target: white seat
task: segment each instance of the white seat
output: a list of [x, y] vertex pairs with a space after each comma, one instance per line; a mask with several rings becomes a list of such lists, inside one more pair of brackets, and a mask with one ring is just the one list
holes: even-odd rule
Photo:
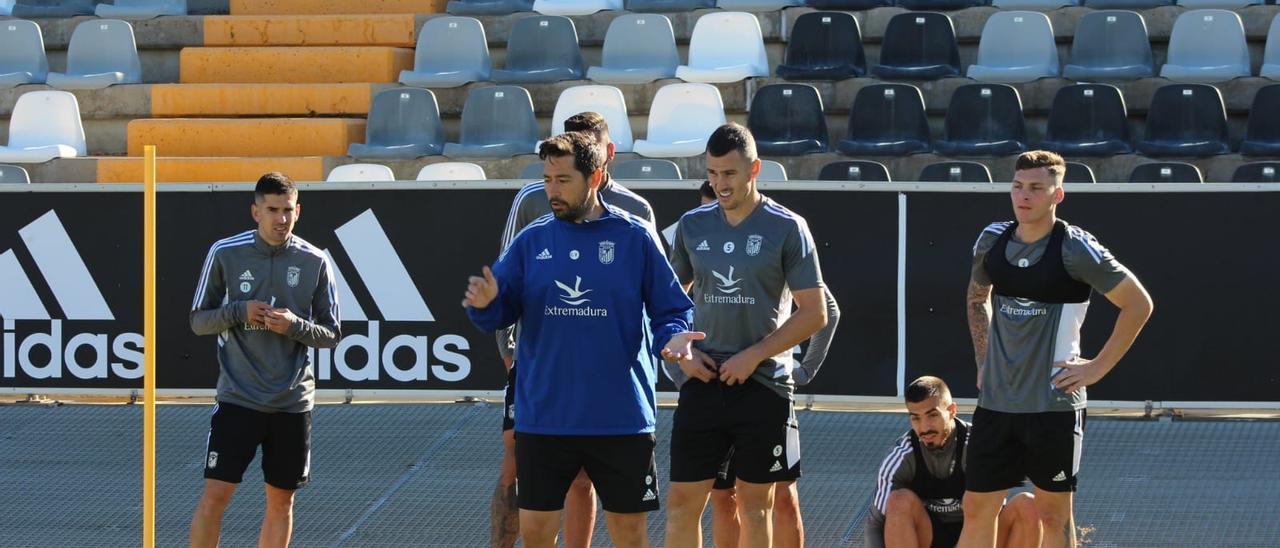
[[25, 93], [18, 98], [10, 120], [8, 146], [0, 146], [0, 162], [13, 163], [40, 163], [56, 158], [69, 158], [87, 155], [85, 137], [76, 96], [64, 91], [45, 90]]
[[421, 181], [463, 181], [486, 180], [486, 175], [482, 167], [476, 164], [468, 162], [441, 162], [424, 166], [417, 175], [416, 180]]
[[784, 166], [778, 162], [769, 160], [761, 160], [760, 170], [757, 176], [757, 181], [787, 181], [788, 179]]
[[60, 89], [102, 89], [114, 84], [141, 83], [141, 65], [132, 26], [123, 20], [101, 19], [85, 21], [77, 25], [73, 32], [68, 46], [65, 73], [49, 72], [47, 82], [50, 86]]
[[1271, 23], [1266, 42], [1263, 64], [1260, 70], [1259, 76], [1275, 80], [1280, 80], [1280, 14], [1278, 14]]
[[376, 182], [395, 181], [395, 176], [390, 167], [378, 164], [364, 164], [358, 163], [343, 165], [335, 168], [330, 172], [325, 180], [327, 182]]
[[[1057, 47], [1050, 19], [1044, 13], [1031, 11], [1001, 11], [993, 14], [985, 23], [980, 40], [977, 62], [968, 68], [967, 77], [984, 82], [1012, 83], [1033, 81], [1040, 78], [1057, 76], [1060, 70]], [[1008, 47], [1012, 43], [1018, 47]]]
[[608, 125], [610, 140], [614, 143], [616, 152], [633, 152], [633, 135], [623, 93], [618, 88], [605, 85], [586, 85], [567, 88], [561, 93], [554, 110], [551, 127], [553, 136], [563, 132], [564, 122], [570, 117], [579, 113], [591, 111], [602, 115]]
[[1238, 14], [1228, 10], [1206, 9], [1185, 12], [1176, 19], [1169, 39], [1167, 63], [1161, 67], [1160, 76], [1174, 81], [1188, 83], [1214, 83], [1251, 75], [1250, 59], [1242, 20]]
[[622, 0], [535, 0], [533, 4], [533, 10], [538, 13], [546, 15], [560, 15], [564, 16], [587, 15], [606, 10], [621, 11], [625, 8]]
[[137, 19], [148, 19], [160, 16], [180, 16], [187, 15], [187, 0], [115, 0], [113, 4], [99, 3], [95, 9], [95, 15], [104, 18]]
[[23, 84], [44, 82], [49, 71], [40, 27], [34, 22], [25, 20], [0, 21], [0, 88], [10, 88]]
[[769, 76], [769, 66], [759, 23], [754, 14], [742, 12], [712, 12], [704, 15], [697, 20], [690, 39], [688, 54], [689, 64], [678, 66], [675, 76], [687, 82], [720, 83], [736, 82], [751, 77]]
[[14, 5], [16, 0], [0, 0], [0, 16], [10, 16]]
[[634, 141], [633, 151], [643, 156], [660, 158], [696, 156], [704, 153], [707, 140], [715, 130], [726, 122], [722, 98], [717, 88], [709, 84], [695, 83], [678, 83], [665, 86], [659, 89], [655, 95], [649, 111], [646, 138]]

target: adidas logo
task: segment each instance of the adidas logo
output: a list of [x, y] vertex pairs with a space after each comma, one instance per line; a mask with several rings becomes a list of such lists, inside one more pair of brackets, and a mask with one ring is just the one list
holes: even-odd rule
[[[50, 210], [18, 231], [41, 275], [51, 291], [67, 320], [115, 320], [114, 316], [56, 213]], [[49, 320], [54, 319], [45, 307], [34, 286], [19, 262], [13, 249], [0, 253], [0, 285], [5, 295], [0, 300], [0, 316], [7, 320]]]
[[698, 251], [709, 251], [710, 248], [708, 243], [706, 240], [702, 240], [695, 249]]
[[1056, 481], [1058, 482], [1065, 481], [1068, 479], [1067, 478], [1064, 471], [1060, 471], [1057, 475], [1052, 478], [1052, 481]]
[[239, 280], [244, 281], [253, 281], [254, 278], [250, 270], [246, 270], [239, 276]]
[[782, 470], [782, 466], [778, 460], [775, 460], [774, 464], [773, 465], [769, 470], [769, 472], [778, 472]]
[[656, 495], [652, 489], [646, 489], [646, 493], [642, 499], [643, 502], [651, 501], [656, 499]]
[[545, 248], [534, 258], [537, 260], [548, 260], [552, 258], [552, 254], [548, 251], [550, 250]]

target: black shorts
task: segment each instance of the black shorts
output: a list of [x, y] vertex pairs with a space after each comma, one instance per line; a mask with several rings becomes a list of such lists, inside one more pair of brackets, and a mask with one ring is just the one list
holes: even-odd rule
[[680, 482], [696, 482], [714, 479], [732, 448], [732, 470], [737, 478], [753, 483], [769, 483], [794, 480], [800, 477], [800, 453], [798, 425], [791, 402], [757, 381], [749, 380], [744, 384], [730, 386], [718, 381], [704, 383], [695, 379], [683, 384], [672, 428], [670, 480]]
[[515, 436], [518, 486], [517, 495], [519, 508], [534, 511], [562, 511], [567, 492], [580, 470], [585, 470], [596, 490], [605, 511], [616, 513], [638, 513], [659, 509], [659, 493], [654, 454], [655, 436], [651, 434], [604, 436], [581, 436], [529, 434], [516, 431]]
[[295, 413], [267, 413], [224, 402], [219, 402], [214, 405], [204, 462], [204, 478], [239, 484], [245, 471], [255, 456], [258, 446], [262, 447], [261, 465], [265, 483], [281, 489], [292, 490], [305, 486], [309, 480], [311, 424], [311, 412]]
[[507, 383], [505, 387], [504, 404], [502, 426], [503, 431], [514, 430], [515, 406], [515, 391], [516, 369], [514, 363], [508, 372]]
[[943, 522], [932, 514], [929, 514], [933, 536], [931, 544], [931, 548], [954, 548], [958, 543], [963, 527], [963, 521], [949, 522]]
[[1084, 428], [1087, 414], [1085, 410], [1035, 413], [1004, 413], [979, 407], [975, 411], [967, 445], [966, 490], [977, 492], [995, 492], [1022, 485], [1024, 478], [1029, 479], [1037, 488], [1052, 492], [1075, 492], [1080, 467]]

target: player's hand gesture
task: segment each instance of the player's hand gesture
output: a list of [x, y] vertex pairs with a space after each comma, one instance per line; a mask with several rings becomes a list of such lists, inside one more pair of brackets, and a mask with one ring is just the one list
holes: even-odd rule
[[469, 284], [462, 305], [465, 307], [470, 307], [480, 309], [486, 308], [498, 295], [498, 284], [490, 268], [486, 265], [483, 269], [483, 277], [475, 276], [469, 277]]
[[718, 375], [717, 366], [713, 358], [696, 348], [691, 348], [692, 356], [690, 359], [680, 360], [678, 364], [681, 370], [687, 377], [700, 380], [705, 383], [710, 382], [716, 379]]
[[1081, 358], [1076, 358], [1070, 361], [1054, 363], [1056, 374], [1050, 379], [1054, 386], [1069, 395], [1084, 387], [1094, 384], [1101, 380], [1107, 370], [1093, 360], [1088, 360]]
[[291, 326], [298, 318], [292, 311], [286, 308], [270, 308], [265, 315], [265, 326], [270, 330], [281, 335], [287, 335]]
[[719, 376], [720, 380], [731, 386], [735, 384], [744, 384], [755, 370], [762, 360], [754, 358], [749, 352], [745, 351], [736, 354], [720, 366], [719, 371]]
[[682, 332], [673, 334], [664, 347], [661, 352], [662, 357], [669, 362], [678, 362], [694, 358], [692, 341], [705, 339], [706, 335], [704, 332], [694, 332]]

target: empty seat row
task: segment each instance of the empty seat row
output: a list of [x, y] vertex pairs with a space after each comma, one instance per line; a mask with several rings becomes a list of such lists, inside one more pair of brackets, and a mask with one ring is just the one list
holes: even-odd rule
[[627, 10], [633, 12], [683, 12], [717, 7], [728, 10], [751, 11], [775, 11], [794, 6], [807, 6], [820, 9], [847, 10], [865, 10], [880, 7], [898, 7], [911, 10], [952, 10], [989, 5], [1002, 9], [1029, 9], [1046, 10], [1076, 6], [1084, 6], [1099, 9], [1150, 9], [1163, 6], [1178, 5], [1192, 9], [1211, 8], [1236, 8], [1265, 3], [1265, 0], [1161, 0], [830, 0], [625, 0], [518, 0], [450, 0], [447, 5], [448, 13], [458, 15], [499, 15], [530, 11], [552, 15], [585, 15], [607, 10]]
[[40, 26], [31, 21], [23, 20], [0, 21], [0, 89], [25, 84], [46, 83], [53, 87], [63, 89], [101, 89], [111, 85], [141, 82], [141, 66], [132, 27], [127, 21], [103, 19], [85, 21], [77, 25], [68, 44], [65, 73], [49, 72]]
[[187, 15], [187, 0], [115, 0], [111, 3], [88, 0], [13, 0], [6, 1], [0, 0], [0, 16], [7, 16], [31, 18], [61, 18], [83, 15], [127, 19], [145, 19], [168, 15], [173, 16]]
[[[416, 181], [453, 181], [486, 180], [486, 175], [482, 167], [476, 164], [467, 162], [441, 162], [427, 165], [420, 169], [416, 177]], [[380, 182], [397, 180], [391, 168], [384, 165], [376, 164], [359, 163], [345, 165], [334, 168], [326, 177], [325, 182]]]

